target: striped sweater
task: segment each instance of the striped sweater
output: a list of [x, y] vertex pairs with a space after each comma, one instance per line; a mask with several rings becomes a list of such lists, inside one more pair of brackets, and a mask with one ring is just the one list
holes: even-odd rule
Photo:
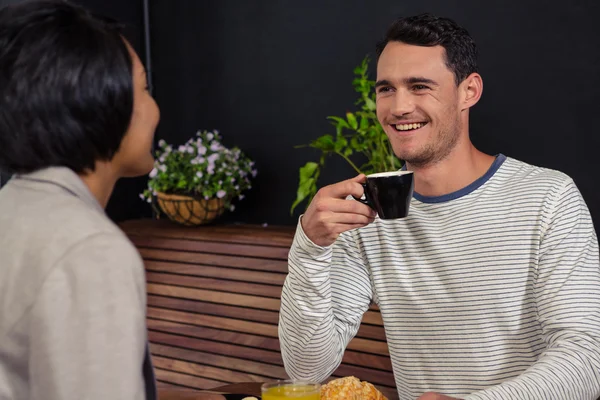
[[435, 391], [467, 400], [550, 400], [595, 400], [600, 394], [600, 273], [598, 243], [588, 208], [572, 180], [563, 173], [530, 165], [500, 154], [484, 176], [457, 192], [437, 197], [414, 195], [408, 218], [395, 220], [377, 220], [366, 227], [343, 233], [331, 247], [320, 247], [309, 241], [299, 224], [289, 256], [289, 273], [283, 288], [279, 328], [281, 348], [286, 370], [291, 377], [324, 380], [338, 367], [347, 344], [357, 332], [364, 312], [373, 301], [379, 306], [384, 323], [399, 399], [413, 400], [426, 391]]

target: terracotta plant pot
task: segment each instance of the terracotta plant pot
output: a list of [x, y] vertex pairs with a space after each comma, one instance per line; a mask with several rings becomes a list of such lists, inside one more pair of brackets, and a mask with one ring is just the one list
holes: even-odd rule
[[212, 221], [223, 213], [225, 209], [225, 199], [220, 199], [214, 198], [207, 200], [203, 199], [199, 199], [189, 196], [174, 194], [159, 193], [156, 195], [159, 208], [173, 221], [185, 225], [191, 226], [205, 224]]

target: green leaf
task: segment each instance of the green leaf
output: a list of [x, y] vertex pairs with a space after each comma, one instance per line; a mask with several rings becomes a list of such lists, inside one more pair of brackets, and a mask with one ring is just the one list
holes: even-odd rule
[[360, 122], [360, 128], [359, 130], [363, 131], [367, 130], [369, 126], [369, 122], [367, 118], [361, 117]]
[[307, 180], [312, 177], [313, 177], [319, 166], [317, 163], [313, 162], [307, 162], [304, 166], [299, 169], [299, 171], [300, 183], [301, 183]]
[[299, 171], [300, 179], [299, 186], [298, 186], [296, 199], [292, 205], [290, 211], [292, 215], [295, 208], [306, 199], [312, 200], [317, 191], [316, 181], [319, 174], [319, 164], [312, 162], [307, 162]]
[[350, 126], [347, 121], [342, 118], [335, 116], [328, 116], [327, 119], [334, 121], [334, 125], [343, 127], [344, 128], [350, 129]]
[[346, 117], [351, 128], [355, 130], [357, 130], [358, 127], [358, 123], [354, 114], [350, 112], [346, 112]]
[[334, 151], [334, 147], [335, 147], [334, 143], [333, 136], [328, 134], [328, 135], [321, 136], [311, 143], [311, 146], [320, 149], [324, 151]]
[[365, 104], [367, 108], [367, 109], [372, 111], [376, 109], [376, 104], [371, 98], [367, 97], [365, 97]]
[[337, 152], [341, 152], [348, 144], [348, 143], [347, 139], [342, 136], [339, 136], [336, 141], [335, 144], [334, 151]]

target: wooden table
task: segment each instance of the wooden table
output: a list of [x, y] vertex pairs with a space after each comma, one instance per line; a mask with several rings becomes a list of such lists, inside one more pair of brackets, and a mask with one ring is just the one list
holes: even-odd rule
[[260, 388], [262, 383], [260, 382], [242, 382], [218, 387], [208, 391], [199, 391], [190, 389], [168, 388], [158, 388], [159, 400], [222, 400], [225, 398], [220, 394], [244, 394], [256, 396], [260, 396], [261, 392]]

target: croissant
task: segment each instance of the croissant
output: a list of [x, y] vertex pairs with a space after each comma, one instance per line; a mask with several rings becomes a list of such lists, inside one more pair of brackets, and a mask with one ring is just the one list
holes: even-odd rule
[[387, 400], [387, 398], [376, 388], [370, 383], [365, 381], [361, 381], [357, 378], [353, 376], [349, 376], [332, 380], [321, 387], [321, 400]]

